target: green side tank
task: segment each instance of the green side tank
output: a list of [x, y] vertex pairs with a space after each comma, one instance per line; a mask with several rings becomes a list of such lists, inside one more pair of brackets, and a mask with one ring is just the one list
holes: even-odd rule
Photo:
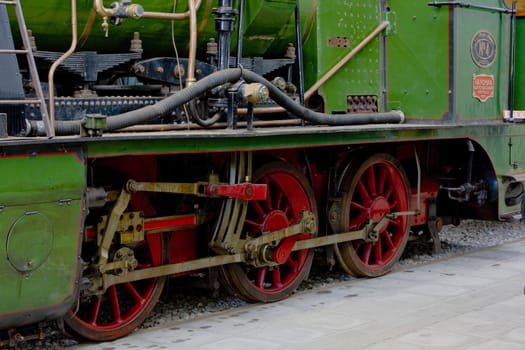
[[[188, 39], [189, 23], [188, 19], [175, 21], [151, 19], [125, 19], [121, 25], [109, 24], [107, 35], [103, 27], [103, 19], [100, 15], [94, 16], [93, 0], [77, 0], [78, 35], [82, 44], [78, 49], [84, 51], [97, 51], [103, 53], [117, 53], [128, 52], [134, 31], [140, 33], [145, 57], [160, 56], [173, 56], [175, 43], [180, 55], [186, 55], [188, 47]], [[243, 51], [245, 56], [283, 57], [288, 42], [295, 42], [294, 15], [296, 0], [250, 0], [246, 2]], [[71, 39], [71, 3], [67, 0], [21, 0], [28, 30], [32, 30], [38, 50], [55, 51], [64, 51], [69, 48]], [[218, 0], [202, 0], [198, 13], [199, 56], [204, 56], [206, 49], [206, 42], [211, 38], [216, 38], [214, 8], [218, 8]], [[188, 11], [188, 1], [144, 0], [134, 0], [133, 3], [140, 5], [148, 12], [181, 13]], [[302, 1], [303, 13], [303, 20], [306, 24], [312, 4], [308, 1]], [[239, 1], [233, 0], [233, 8], [238, 9]], [[235, 48], [236, 32], [232, 38], [232, 48]], [[106, 0], [103, 7], [110, 8], [111, 2]], [[16, 36], [17, 30], [13, 30]]]

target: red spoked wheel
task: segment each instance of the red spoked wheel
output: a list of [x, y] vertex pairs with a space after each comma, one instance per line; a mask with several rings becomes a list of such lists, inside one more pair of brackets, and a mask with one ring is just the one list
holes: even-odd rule
[[[110, 286], [102, 296], [91, 296], [79, 298], [78, 302], [64, 319], [68, 327], [74, 334], [90, 340], [99, 341], [106, 341], [116, 339], [129, 334], [144, 321], [154, 307], [162, 292], [165, 282], [165, 278], [152, 278], [143, 280]], [[148, 234], [145, 240], [127, 248], [131, 248], [138, 263], [137, 269], [161, 265], [163, 261], [165, 251], [163, 234]], [[132, 196], [130, 206], [136, 210], [142, 210], [146, 216], [154, 216], [154, 210], [150, 203], [144, 195], [137, 193]], [[113, 253], [123, 247], [117, 246], [112, 248]]]
[[[410, 207], [409, 198], [409, 184], [406, 175], [399, 162], [393, 157], [387, 154], [377, 154], [350, 168], [341, 182], [340, 190], [343, 194], [339, 232], [344, 232], [362, 229], [371, 220], [377, 222], [384, 217], [387, 213], [408, 211]], [[410, 225], [408, 216], [399, 216], [395, 218], [391, 218], [378, 234], [377, 240], [373, 241], [365, 240], [359, 240], [337, 244], [335, 250], [339, 261], [344, 270], [352, 275], [364, 277], [373, 277], [382, 275], [389, 272], [394, 264], [398, 261], [407, 243]]]
[[[283, 162], [273, 162], [265, 165], [255, 172], [253, 178], [255, 183], [267, 184], [268, 188], [267, 200], [250, 202], [244, 226], [244, 234], [251, 237], [260, 236], [262, 232], [274, 231], [297, 224], [302, 211], [309, 211], [317, 215], [315, 200], [313, 193], [304, 175], [288, 164]], [[223, 283], [229, 290], [250, 302], [271, 302], [280, 300], [289, 296], [308, 275], [311, 267], [313, 256], [313, 250], [307, 249], [291, 253], [281, 265], [256, 267], [246, 264], [235, 264], [223, 266], [220, 270]], [[306, 239], [313, 235], [299, 235], [298, 239]]]

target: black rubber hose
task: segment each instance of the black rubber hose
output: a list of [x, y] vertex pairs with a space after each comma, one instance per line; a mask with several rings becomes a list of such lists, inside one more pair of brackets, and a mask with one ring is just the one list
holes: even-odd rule
[[260, 75], [247, 70], [243, 70], [243, 77], [247, 82], [254, 83], [256, 82], [265, 85], [269, 90], [271, 98], [278, 104], [292, 114], [307, 121], [320, 124], [333, 125], [354, 125], [371, 124], [400, 123], [404, 122], [404, 115], [401, 111], [397, 111], [373, 113], [332, 114], [321, 113], [310, 110], [296, 103], [280, 90]]
[[[327, 125], [353, 125], [370, 124], [401, 123], [405, 120], [402, 111], [396, 111], [380, 113], [340, 114], [335, 115], [315, 112], [299, 105], [276, 87], [260, 75], [244, 69], [233, 68], [216, 72], [200, 80], [188, 87], [152, 105], [117, 115], [107, 117], [107, 130], [116, 130], [145, 122], [164, 115], [218, 86], [231, 82], [236, 82], [242, 78], [249, 82], [257, 82], [266, 86], [270, 90], [270, 95], [275, 102], [291, 113], [307, 121]], [[70, 135], [79, 134], [82, 121], [55, 121], [55, 135]], [[41, 128], [38, 122], [30, 121], [30, 133], [37, 134]]]
[[206, 119], [203, 117], [201, 117], [199, 112], [197, 108], [196, 101], [194, 98], [193, 100], [189, 102], [186, 104], [187, 110], [192, 120], [199, 125], [203, 127], [207, 127], [211, 126], [220, 120], [221, 118], [224, 114], [222, 111], [218, 112]]
[[[229, 69], [214, 73], [200, 80], [188, 87], [164, 99], [153, 105], [143, 107], [139, 109], [116, 115], [107, 117], [107, 130], [115, 130], [142, 123], [164, 115], [168, 113], [177, 107], [181, 106], [208, 91], [218, 86], [231, 82], [238, 81], [241, 77], [241, 69]], [[64, 135], [79, 134], [82, 121], [55, 121], [55, 133], [58, 135]]]

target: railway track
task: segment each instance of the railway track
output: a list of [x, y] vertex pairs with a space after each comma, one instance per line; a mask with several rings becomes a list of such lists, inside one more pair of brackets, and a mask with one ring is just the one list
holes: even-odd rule
[[[402, 259], [393, 270], [406, 269], [422, 264], [426, 264], [446, 259], [485, 248], [525, 239], [524, 224], [516, 220], [512, 222], [500, 222], [500, 223], [466, 220], [456, 227], [452, 226], [445, 227], [440, 235], [442, 250], [439, 254], [434, 254], [432, 244], [415, 241], [410, 242]], [[163, 296], [151, 315], [139, 329], [138, 333], [150, 328], [167, 327], [171, 324], [184, 321], [189, 321], [207, 317], [222, 311], [247, 305], [246, 302], [225, 293], [222, 289], [214, 290], [202, 288], [203, 282], [199, 275], [183, 280], [175, 279], [171, 280]], [[314, 264], [310, 277], [299, 287], [298, 292], [309, 290], [326, 290], [332, 287], [336, 288], [340, 283], [354, 279], [337, 268], [330, 269], [326, 266], [321, 266]], [[45, 329], [56, 334], [46, 339], [28, 342], [9, 349], [20, 350], [47, 349], [76, 349], [79, 343], [75, 340], [56, 333], [56, 327], [50, 326]]]

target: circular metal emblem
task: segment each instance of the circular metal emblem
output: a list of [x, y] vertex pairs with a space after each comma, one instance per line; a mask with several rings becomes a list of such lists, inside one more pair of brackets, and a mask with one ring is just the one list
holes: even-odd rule
[[479, 67], [483, 68], [487, 68], [491, 66], [494, 62], [496, 58], [497, 49], [496, 42], [495, 38], [490, 32], [482, 30], [477, 32], [474, 36], [471, 43], [471, 52], [473, 60]]

